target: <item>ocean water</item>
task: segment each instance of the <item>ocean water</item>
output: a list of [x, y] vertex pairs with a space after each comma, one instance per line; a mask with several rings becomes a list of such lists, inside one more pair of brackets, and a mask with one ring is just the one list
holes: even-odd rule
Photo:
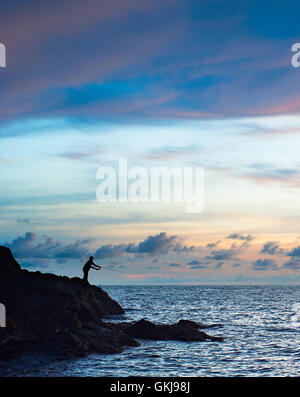
[[224, 342], [141, 341], [141, 347], [126, 348], [120, 355], [103, 355], [95, 354], [85, 358], [48, 364], [38, 361], [30, 368], [24, 369], [24, 364], [10, 367], [7, 375], [32, 376], [238, 376], [300, 376], [300, 286], [106, 286], [103, 288], [127, 310], [125, 315], [113, 317], [113, 321], [130, 321], [146, 318], [157, 323], [172, 323], [182, 319], [188, 319], [208, 324], [217, 323], [223, 326], [204, 331], [208, 333], [226, 337]]

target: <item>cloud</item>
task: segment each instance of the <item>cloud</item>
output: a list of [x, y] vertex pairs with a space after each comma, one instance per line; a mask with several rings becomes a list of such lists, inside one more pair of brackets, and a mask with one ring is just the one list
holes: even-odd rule
[[77, 152], [75, 151], [70, 151], [58, 154], [57, 157], [66, 159], [71, 160], [81, 160], [90, 159], [97, 154], [99, 154], [102, 152], [98, 149], [99, 150], [95, 149], [94, 150]]
[[39, 242], [36, 234], [27, 231], [24, 236], [25, 237], [19, 236], [11, 242], [6, 242], [5, 245], [12, 250], [15, 256], [19, 258], [31, 259], [34, 258], [54, 259], [69, 258], [81, 258], [88, 255], [89, 251], [86, 246], [92, 241], [90, 239], [78, 240], [73, 243], [67, 244], [44, 235]]
[[193, 260], [189, 262], [185, 265], [189, 266], [189, 269], [204, 269], [208, 267], [207, 265], [202, 263], [197, 260]]
[[297, 246], [286, 253], [287, 256], [291, 257], [291, 259], [285, 263], [283, 264], [283, 268], [288, 269], [299, 270], [300, 268], [300, 246]]
[[284, 185], [289, 187], [298, 188], [300, 185], [300, 170], [296, 168], [285, 168], [273, 166], [266, 164], [256, 163], [249, 166], [253, 171], [250, 172], [241, 176], [242, 178], [250, 180], [262, 185], [268, 185], [276, 183]]
[[182, 267], [182, 265], [177, 263], [171, 263], [167, 266], [173, 267], [177, 267], [178, 268]]
[[292, 249], [288, 252], [286, 254], [287, 256], [294, 257], [300, 257], [300, 246], [298, 246]]
[[238, 233], [234, 233], [226, 237], [226, 239], [233, 239], [233, 240], [235, 239], [245, 241], [250, 241], [254, 240], [255, 237], [250, 234], [246, 235], [243, 235]]
[[[44, 235], [39, 239], [35, 233], [30, 232], [26, 232], [24, 236], [19, 236], [10, 242], [4, 244], [11, 249], [16, 257], [21, 258], [37, 258], [54, 259], [59, 260], [71, 258], [81, 258], [86, 257], [92, 254], [89, 244], [94, 240], [90, 239], [78, 240], [73, 243], [64, 243], [51, 237]], [[181, 241], [178, 236], [169, 236], [164, 231], [156, 235], [149, 236], [137, 244], [133, 243], [123, 244], [109, 244], [103, 245], [94, 251], [93, 255], [96, 259], [113, 258], [120, 257], [124, 255], [142, 255], [157, 256], [173, 252], [178, 253], [179, 250], [189, 250], [189, 247], [183, 246]]]
[[220, 261], [225, 260], [229, 260], [233, 259], [238, 255], [246, 250], [249, 246], [248, 242], [246, 240], [243, 244], [239, 245], [239, 246], [234, 243], [230, 248], [228, 248], [213, 250], [211, 252], [207, 257], [206, 255], [206, 259], [211, 260], [215, 260]]
[[200, 264], [198, 265], [194, 265], [189, 267], [190, 270], [194, 270], [205, 269], [209, 266]]
[[300, 259], [295, 257], [292, 258], [287, 262], [283, 264], [283, 268], [287, 269], [298, 270], [300, 269]]
[[178, 236], [168, 236], [166, 232], [162, 232], [158, 234], [153, 236], [149, 236], [144, 240], [137, 244], [133, 243], [117, 245], [111, 245], [111, 244], [102, 246], [95, 251], [94, 256], [99, 259], [117, 257], [126, 254], [138, 254], [159, 255], [166, 254], [172, 251], [176, 252], [185, 248], [182, 244]]
[[137, 252], [142, 253], [154, 254], [161, 253], [167, 253], [171, 250], [176, 250], [181, 248], [182, 244], [177, 236], [168, 236], [166, 232], [162, 232], [162, 233], [152, 236], [147, 237], [144, 241], [140, 242], [137, 247]]
[[100, 247], [93, 253], [94, 257], [98, 259], [111, 258], [118, 257], [122, 255], [127, 252], [129, 246], [125, 244], [117, 245], [108, 244]]
[[210, 255], [206, 257], [208, 258], [206, 259], [219, 260], [229, 260], [234, 258], [237, 254], [237, 250], [235, 248], [231, 248], [229, 249], [221, 249], [212, 251]]
[[220, 240], [214, 243], [209, 243], [205, 246], [208, 248], [213, 248], [217, 247], [217, 246], [221, 241]]
[[264, 244], [262, 249], [261, 252], [263, 254], [273, 255], [282, 254], [284, 253], [284, 251], [280, 246], [279, 242], [273, 241], [269, 241]]
[[193, 260], [191, 261], [186, 264], [188, 266], [192, 266], [199, 265], [202, 263], [197, 260]]
[[33, 218], [18, 218], [17, 221], [17, 223], [32, 224], [41, 224], [41, 221], [38, 220]]
[[277, 270], [278, 268], [277, 264], [272, 260], [270, 259], [257, 259], [253, 264], [252, 268], [255, 270], [261, 271], [264, 270]]

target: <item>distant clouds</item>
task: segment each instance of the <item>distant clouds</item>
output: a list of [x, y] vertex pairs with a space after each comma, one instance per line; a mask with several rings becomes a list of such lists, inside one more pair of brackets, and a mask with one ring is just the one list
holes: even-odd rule
[[232, 244], [230, 248], [225, 248], [215, 249], [211, 251], [209, 255], [208, 254], [206, 258], [208, 259], [220, 261], [225, 260], [229, 260], [233, 259], [238, 255], [244, 252], [249, 248], [248, 239], [247, 241], [239, 245], [235, 244], [236, 243]]
[[222, 241], [218, 241], [213, 243], [208, 243], [206, 247], [209, 248], [214, 248]]
[[175, 263], [171, 263], [167, 266], [173, 267], [180, 268], [183, 266], [181, 264]]
[[257, 259], [253, 264], [253, 269], [256, 270], [260, 271], [271, 270], [276, 270], [278, 269], [278, 265], [271, 259]]
[[9, 243], [9, 242], [4, 243], [4, 245], [11, 249], [17, 258], [43, 258], [47, 259], [72, 258], [82, 258], [83, 256], [87, 256], [89, 251], [87, 245], [92, 241], [88, 239], [82, 240], [78, 240], [73, 243], [67, 244], [44, 235], [39, 240], [36, 233], [28, 232], [23, 237], [19, 236]]
[[190, 267], [192, 269], [199, 269], [206, 268], [207, 266], [207, 264], [205, 264], [199, 261], [194, 259], [195, 260], [192, 260], [187, 263], [186, 262], [186, 266]]
[[18, 223], [29, 224], [39, 224], [42, 222], [38, 220], [37, 219], [29, 218], [18, 218], [17, 221]]
[[152, 254], [161, 253], [166, 253], [171, 250], [177, 250], [181, 248], [182, 244], [178, 236], [169, 236], [164, 232], [157, 235], [148, 237], [143, 241], [139, 243], [136, 249], [137, 253], [148, 253]]
[[96, 259], [111, 258], [119, 257], [120, 256], [127, 252], [129, 252], [130, 245], [122, 244], [116, 245], [108, 244], [100, 247], [93, 254]]
[[261, 249], [261, 253], [271, 255], [283, 254], [284, 252], [284, 251], [280, 246], [279, 242], [271, 241], [264, 243], [262, 250]]
[[[257, 253], [278, 258], [259, 258], [251, 262], [247, 261], [247, 251], [253, 242], [251, 234], [243, 234], [234, 233], [225, 238], [224, 242], [220, 241], [202, 246], [189, 245], [185, 244], [183, 239], [176, 235], [169, 235], [164, 232], [148, 236], [139, 242], [129, 242], [125, 244], [105, 244], [95, 248], [95, 239], [84, 239], [73, 242], [65, 242], [46, 235], [39, 236], [31, 232], [27, 232], [22, 236], [18, 236], [10, 242], [3, 243], [12, 250], [17, 259], [21, 260], [27, 268], [42, 268], [47, 266], [48, 260], [52, 260], [59, 265], [63, 265], [75, 260], [79, 262], [92, 255], [98, 260], [106, 260], [109, 264], [128, 267], [137, 263], [142, 264], [141, 269], [161, 272], [165, 264], [169, 269], [173, 268], [182, 271], [203, 271], [203, 275], [211, 271], [222, 273], [225, 268], [245, 271], [247, 267], [254, 271], [276, 271], [285, 270], [296, 271], [300, 270], [300, 245], [286, 251], [280, 247], [280, 243], [275, 241], [267, 241]], [[227, 248], [222, 245], [229, 239], [241, 240], [240, 244], [234, 243]], [[217, 250], [215, 245], [220, 246]]]
[[283, 268], [287, 269], [296, 270], [300, 270], [300, 258], [296, 258], [294, 257], [290, 259], [290, 260], [283, 264]]
[[234, 258], [237, 254], [237, 249], [234, 247], [227, 249], [221, 249], [212, 251], [210, 255], [207, 256], [207, 259], [215, 260], [219, 261], [220, 260], [229, 260]]
[[95, 152], [65, 152], [60, 154], [56, 157], [59, 157], [72, 160], [80, 160], [92, 157], [93, 155], [94, 157]]
[[299, 270], [300, 268], [300, 246], [297, 246], [289, 250], [284, 250], [284, 249], [280, 247], [280, 242], [270, 241], [266, 243], [265, 243], [262, 248], [261, 253], [274, 256], [278, 255], [280, 257], [290, 257], [290, 258], [287, 262], [283, 263], [282, 268], [287, 269], [295, 270]]
[[208, 266], [203, 264], [199, 264], [197, 265], [192, 265], [188, 268], [191, 270], [196, 270], [207, 269], [208, 267]]
[[31, 258], [60, 259], [75, 258], [79, 259], [93, 254], [96, 259], [113, 258], [119, 257], [125, 254], [147, 254], [151, 256], [157, 256], [169, 253], [171, 251], [178, 252], [178, 250], [184, 251], [185, 247], [177, 236], [170, 236], [163, 232], [153, 236], [149, 236], [144, 240], [137, 244], [133, 243], [123, 244], [109, 244], [100, 246], [95, 252], [90, 247], [93, 239], [78, 240], [73, 243], [67, 244], [48, 236], [44, 235], [39, 239], [35, 233], [30, 232], [26, 232], [24, 236], [19, 236], [10, 242], [3, 243], [11, 249], [16, 257], [21, 258]]
[[234, 233], [226, 237], [228, 239], [234, 239], [246, 241], [250, 241], [254, 240], [255, 237], [250, 234], [246, 235], [245, 235], [238, 233]]
[[298, 246], [294, 248], [287, 252], [287, 256], [294, 257], [296, 257], [300, 259], [300, 246]]
[[191, 270], [196, 269], [205, 269], [207, 268], [207, 264], [204, 264], [200, 262], [197, 260], [193, 260], [189, 262], [188, 261], [187, 265]]
[[262, 185], [279, 184], [284, 185], [289, 187], [300, 188], [300, 168], [298, 167], [291, 168], [275, 166], [274, 165], [257, 163], [249, 165], [249, 171], [240, 177], [250, 180]]
[[95, 251], [94, 256], [97, 258], [101, 259], [109, 257], [109, 258], [113, 257], [120, 256], [126, 253], [129, 254], [141, 254], [158, 255], [167, 254], [170, 250], [177, 251], [184, 248], [181, 242], [177, 236], [169, 236], [164, 232], [158, 234], [153, 236], [149, 236], [144, 240], [137, 244], [131, 243], [127, 244], [115, 245], [110, 245], [112, 244], [102, 246]]
[[298, 246], [294, 248], [287, 252], [287, 256], [291, 257], [291, 259], [285, 263], [284, 263], [283, 267], [287, 269], [298, 270], [300, 270], [300, 246]]

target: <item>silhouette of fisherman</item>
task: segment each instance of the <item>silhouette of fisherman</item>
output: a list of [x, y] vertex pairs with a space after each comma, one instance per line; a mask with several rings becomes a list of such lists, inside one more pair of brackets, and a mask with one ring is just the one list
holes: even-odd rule
[[88, 282], [88, 274], [90, 270], [91, 269], [100, 270], [101, 268], [101, 266], [95, 264], [94, 262], [94, 258], [92, 255], [87, 262], [85, 264], [83, 268], [83, 272], [84, 274], [83, 280]]

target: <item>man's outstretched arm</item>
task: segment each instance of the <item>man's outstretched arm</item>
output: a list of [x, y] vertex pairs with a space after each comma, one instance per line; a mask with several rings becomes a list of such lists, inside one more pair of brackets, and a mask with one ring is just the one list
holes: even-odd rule
[[90, 266], [92, 267], [92, 268], [96, 270], [100, 270], [101, 268], [101, 266], [99, 265], [94, 264]]

